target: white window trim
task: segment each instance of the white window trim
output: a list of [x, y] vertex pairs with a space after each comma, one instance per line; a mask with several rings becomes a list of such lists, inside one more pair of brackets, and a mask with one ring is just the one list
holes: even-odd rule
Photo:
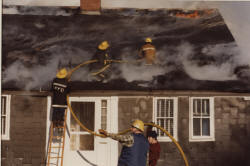
[[[154, 97], [153, 100], [153, 122], [156, 122], [156, 118], [157, 104], [157, 100], [162, 99], [173, 99], [174, 119], [174, 132], [173, 136], [176, 141], [178, 141], [178, 122], [177, 124], [178, 118], [178, 97]], [[162, 137], [158, 136], [158, 141], [163, 142], [172, 142], [172, 140], [167, 136]]]
[[[194, 142], [211, 141], [215, 141], [215, 137], [214, 120], [214, 97], [190, 97], [189, 102], [189, 140], [190, 142]], [[192, 121], [193, 115], [193, 109], [192, 111], [193, 105], [193, 100], [195, 99], [209, 99], [210, 109], [210, 131], [211, 135], [209, 136], [193, 136], [193, 119]]]
[[[5, 131], [6, 129], [6, 133], [5, 135], [1, 135], [1, 139], [4, 140], [10, 140], [10, 107], [11, 99], [11, 95], [2, 95], [0, 96], [5, 96], [6, 98], [6, 127]], [[1, 104], [2, 106], [2, 103]], [[2, 115], [1, 116], [2, 118]], [[1, 124], [2, 126], [2, 123]]]

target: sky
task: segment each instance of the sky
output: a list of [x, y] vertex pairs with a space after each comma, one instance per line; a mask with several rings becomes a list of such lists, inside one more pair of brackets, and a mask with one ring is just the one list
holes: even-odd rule
[[250, 65], [250, 44], [249, 46], [250, 40], [250, 1], [248, 2], [235, 2], [231, 1], [229, 2], [213, 2], [207, 3], [210, 5], [208, 6], [216, 7], [218, 8], [227, 25], [235, 39], [242, 52], [241, 56], [243, 57], [238, 59], [241, 61], [240, 63], [241, 63], [248, 60]]

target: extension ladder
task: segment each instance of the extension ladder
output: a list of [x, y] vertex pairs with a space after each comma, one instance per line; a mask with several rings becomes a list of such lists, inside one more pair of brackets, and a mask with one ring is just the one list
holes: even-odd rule
[[51, 123], [50, 130], [49, 144], [48, 151], [47, 161], [46, 166], [63, 166], [64, 149], [65, 139], [66, 126], [67, 108], [65, 111], [65, 115], [63, 125], [62, 127], [54, 126], [53, 122]]

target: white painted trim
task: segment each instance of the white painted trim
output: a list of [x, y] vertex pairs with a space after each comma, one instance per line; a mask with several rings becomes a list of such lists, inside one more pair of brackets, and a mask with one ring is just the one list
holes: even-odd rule
[[[118, 133], [118, 101], [119, 101], [117, 96], [111, 96], [110, 105], [110, 118], [111, 116], [110, 131], [112, 133]], [[118, 141], [116, 141], [110, 140], [112, 141], [111, 144], [111, 153], [112, 155], [110, 156], [111, 166], [113, 166], [117, 165], [118, 161]]]
[[[156, 124], [156, 118], [157, 104], [157, 100], [160, 99], [171, 99], [173, 100], [174, 121], [174, 133], [173, 137], [178, 141], [178, 97], [153, 97], [153, 120]], [[162, 137], [158, 136], [158, 141], [163, 142], [170, 142], [172, 141], [168, 136]]]
[[[2, 36], [2, 8], [3, 4], [2, 6], [2, 1], [0, 1], [0, 7], [1, 5], [0, 10], [0, 14], [1, 12], [0, 19], [0, 27], [1, 31], [0, 32], [0, 36]], [[1, 150], [2, 148], [2, 137], [0, 137], [0, 156], [2, 156]], [[0, 51], [2, 54], [2, 40], [0, 40]], [[0, 94], [2, 94], [2, 85], [0, 82]], [[2, 70], [0, 70], [0, 80], [2, 80]], [[0, 62], [2, 62], [2, 56], [0, 56]], [[3, 157], [0, 157], [0, 166], [1, 166], [1, 161], [2, 163], [1, 158]], [[1, 119], [0, 122], [0, 128], [2, 127], [1, 124]], [[2, 63], [0, 63], [0, 67], [2, 67]], [[1, 110], [0, 112], [0, 118], [1, 116]], [[1, 106], [1, 102], [0, 100], [0, 104]]]
[[249, 95], [248, 97], [244, 97], [244, 100], [249, 101], [250, 99]]
[[50, 119], [51, 109], [51, 96], [47, 96], [47, 116], [46, 120], [47, 118], [46, 123], [46, 142], [45, 151], [47, 155], [48, 145], [49, 138], [50, 132], [50, 127], [51, 123]]
[[5, 131], [6, 129], [6, 133], [5, 135], [1, 135], [1, 139], [4, 140], [10, 140], [10, 119], [11, 105], [10, 106], [11, 102], [11, 95], [0, 95], [6, 97], [6, 126]]
[[[214, 116], [214, 97], [190, 97], [189, 100], [189, 141], [192, 142], [196, 142], [211, 141], [215, 141], [215, 133]], [[193, 136], [193, 122], [192, 118], [193, 116], [193, 112], [192, 107], [193, 109], [193, 100], [195, 99], [209, 99], [210, 111], [210, 136]]]

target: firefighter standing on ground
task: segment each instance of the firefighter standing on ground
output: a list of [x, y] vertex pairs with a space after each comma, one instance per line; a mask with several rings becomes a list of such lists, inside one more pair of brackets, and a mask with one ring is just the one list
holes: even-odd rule
[[157, 162], [160, 157], [160, 152], [161, 150], [160, 145], [157, 139], [157, 133], [154, 131], [150, 131], [148, 134], [148, 140], [150, 144], [149, 153], [149, 166], [156, 166], [157, 164]]
[[103, 81], [101, 80], [107, 79], [109, 72], [110, 72], [111, 58], [109, 54], [109, 49], [110, 45], [109, 45], [108, 41], [104, 41], [99, 44], [96, 52], [93, 58], [98, 60], [98, 62], [96, 63], [91, 64], [90, 67], [91, 75], [95, 76], [98, 81]]
[[145, 39], [145, 43], [142, 47], [139, 52], [139, 57], [145, 59], [146, 66], [147, 65], [153, 65], [155, 62], [156, 49], [155, 47], [152, 43], [152, 39], [148, 37], [148, 38]]
[[69, 90], [68, 85], [68, 79], [67, 77], [68, 73], [66, 69], [67, 68], [62, 68], [57, 72], [56, 77], [53, 81], [52, 84], [52, 90], [53, 94], [52, 99], [52, 106], [53, 110], [52, 119], [53, 124], [55, 127], [62, 126], [64, 121], [65, 108], [66, 110], [67, 108], [67, 95]]
[[118, 141], [123, 145], [119, 159], [118, 164], [118, 166], [146, 166], [147, 154], [149, 148], [149, 144], [148, 141], [142, 133], [143, 133], [144, 129], [144, 123], [140, 120], [135, 120], [132, 125], [131, 130], [132, 134], [130, 135], [120, 135], [109, 133], [107, 133], [107, 131], [100, 129], [99, 132], [104, 135]]

